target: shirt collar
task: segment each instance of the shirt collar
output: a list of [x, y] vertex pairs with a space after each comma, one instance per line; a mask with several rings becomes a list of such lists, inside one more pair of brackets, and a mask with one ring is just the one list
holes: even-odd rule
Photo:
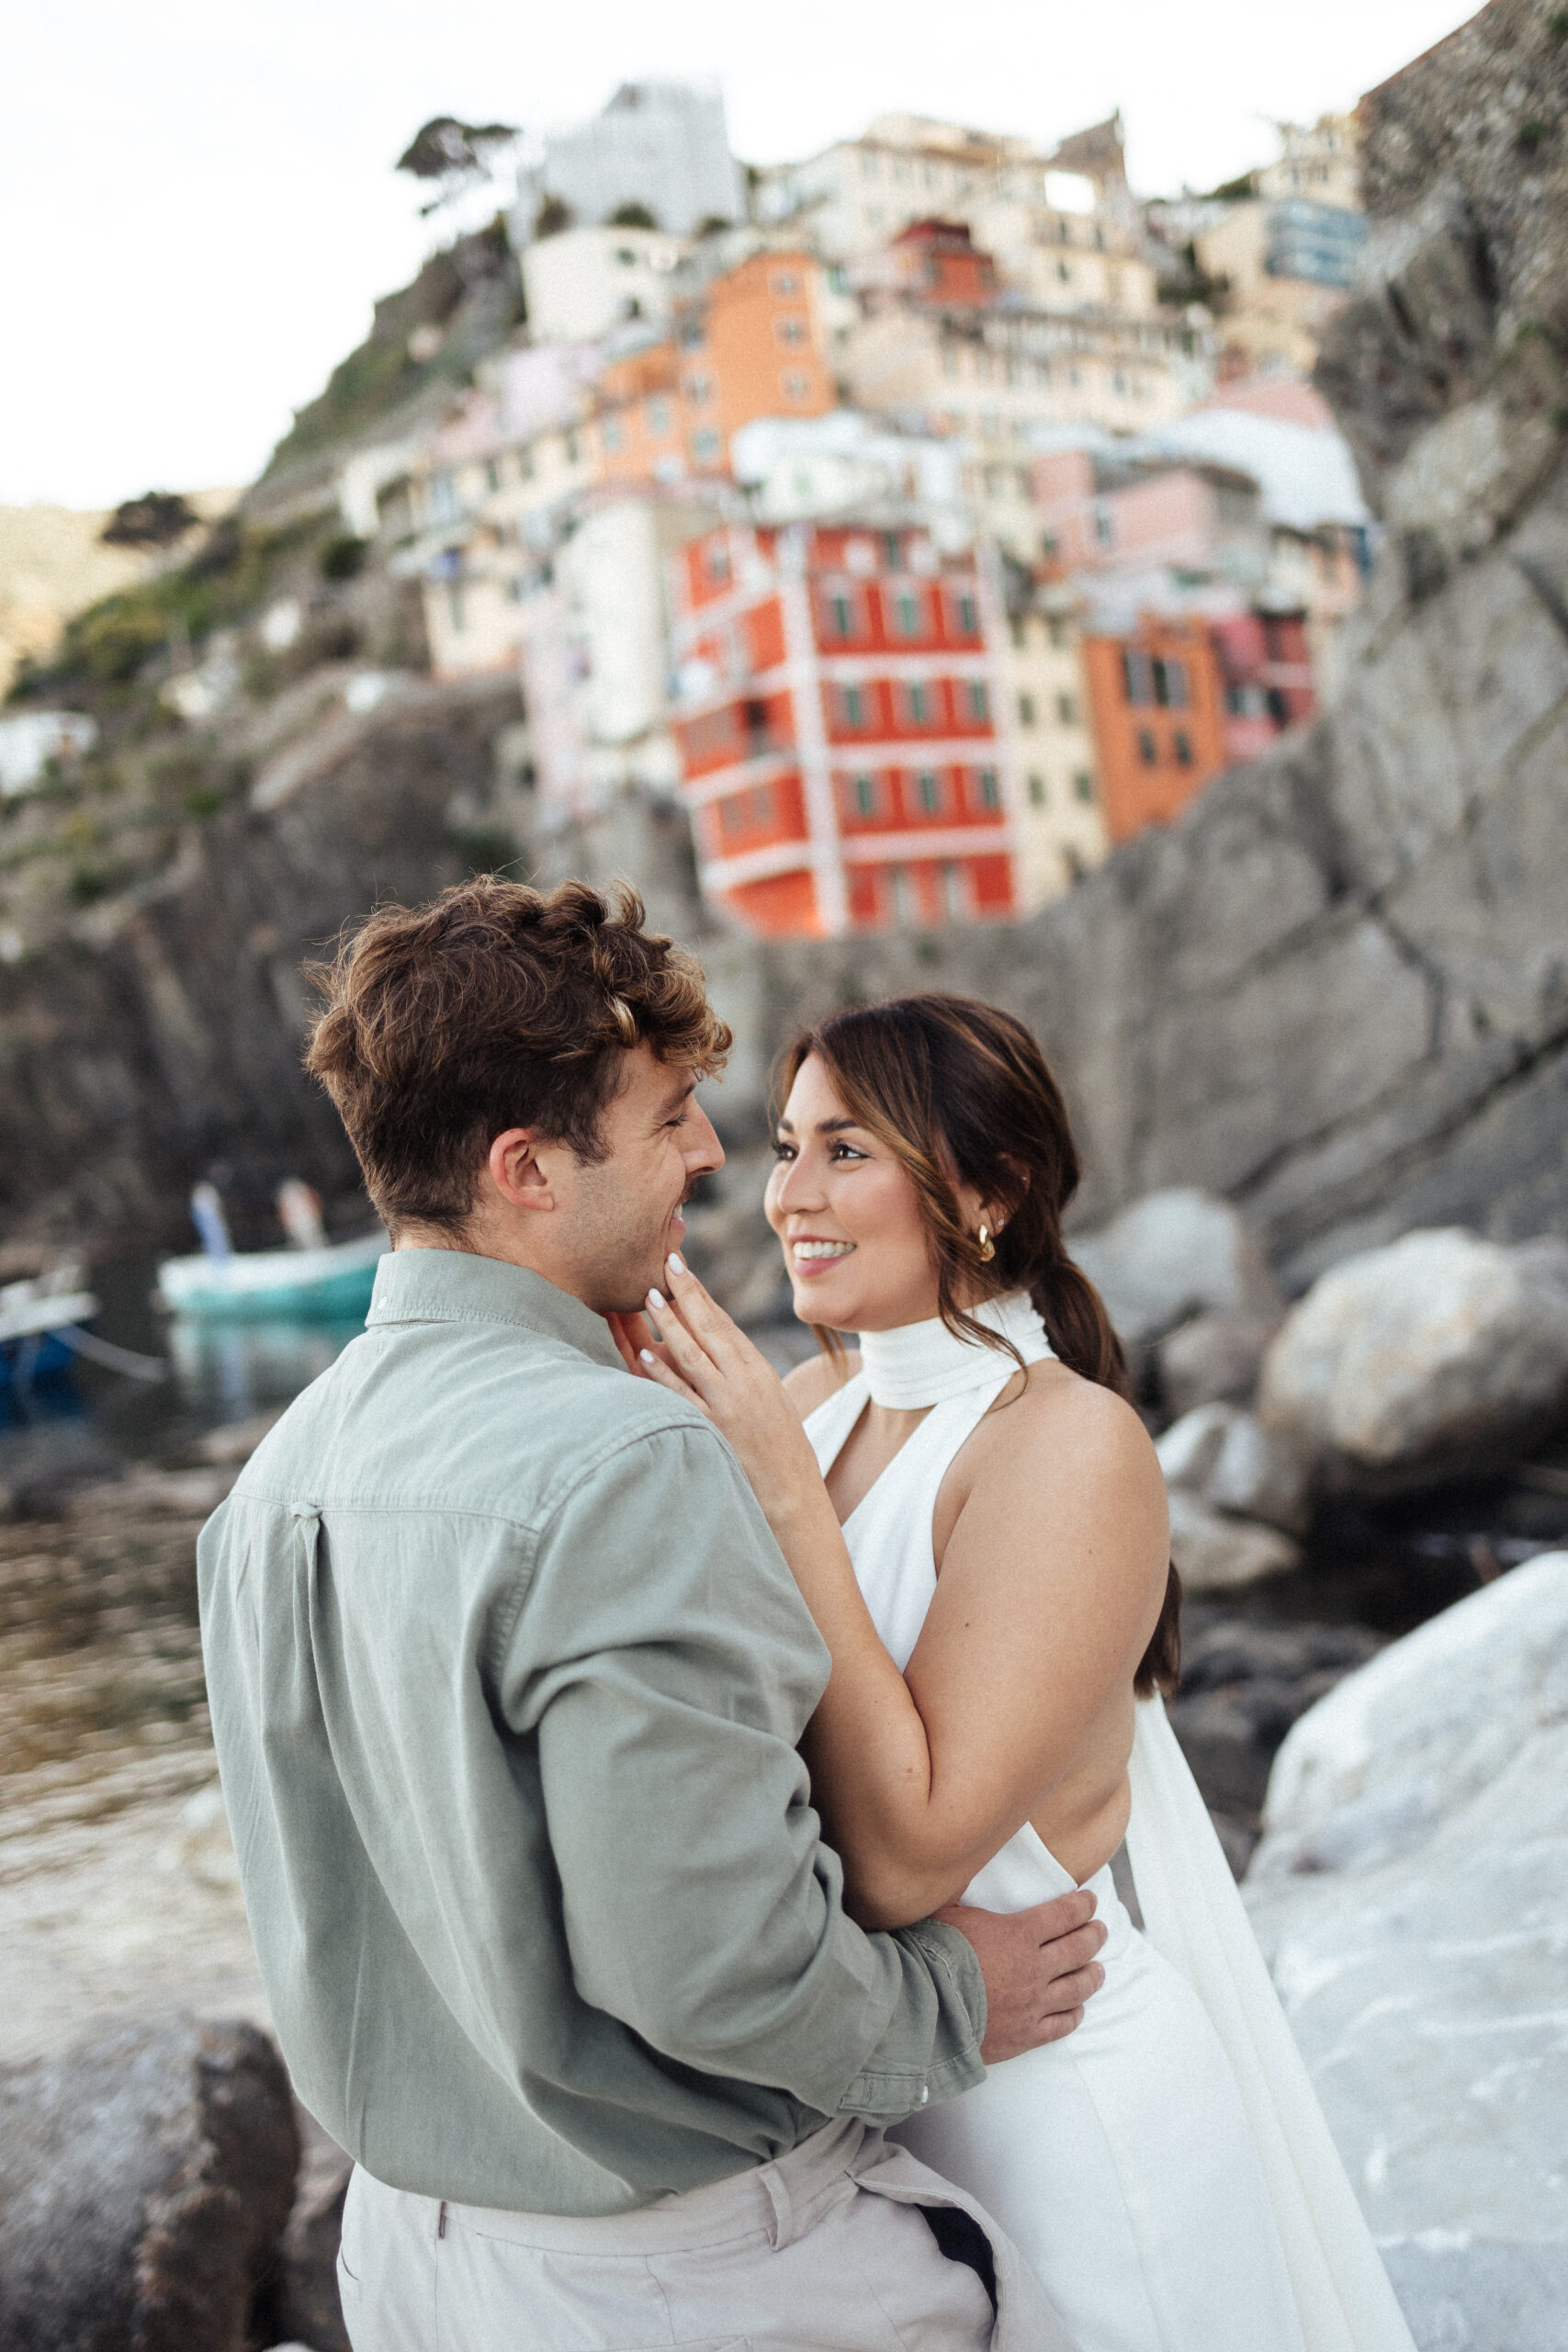
[[621, 1368], [622, 1361], [604, 1317], [533, 1271], [466, 1251], [418, 1249], [387, 1252], [378, 1261], [367, 1327], [410, 1322], [491, 1322], [521, 1327], [562, 1341], [607, 1367]]

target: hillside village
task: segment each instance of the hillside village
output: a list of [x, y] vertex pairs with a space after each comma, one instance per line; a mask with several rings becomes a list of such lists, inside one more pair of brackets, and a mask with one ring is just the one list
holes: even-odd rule
[[776, 938], [930, 929], [1028, 914], [1335, 697], [1342, 628], [1370, 570], [1374, 532], [1347, 447], [1309, 380], [1318, 337], [1344, 297], [1363, 237], [1353, 118], [1281, 128], [1278, 158], [1214, 195], [1145, 203], [1130, 191], [1116, 118], [1043, 151], [1023, 139], [895, 115], [797, 164], [748, 170], [732, 157], [716, 94], [648, 83], [623, 85], [595, 119], [543, 144], [491, 225], [438, 249], [286, 435], [262, 479], [228, 511], [139, 556], [137, 575], [73, 616], [52, 650], [32, 637], [0, 723], [0, 956], [13, 962], [65, 935], [98, 940], [180, 869], [195, 833], [226, 809], [271, 808], [400, 712], [431, 729], [479, 695], [494, 718], [492, 777], [454, 795], [448, 826], [459, 861], [536, 871], [631, 872], [687, 926]]

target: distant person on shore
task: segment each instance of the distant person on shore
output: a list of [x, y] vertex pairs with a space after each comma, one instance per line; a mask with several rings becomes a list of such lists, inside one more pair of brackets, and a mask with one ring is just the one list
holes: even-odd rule
[[1074, 2339], [985, 2207], [885, 2137], [885, 2127], [969, 2090], [991, 2067], [1072, 2033], [1100, 1983], [1095, 1895], [1071, 1888], [1004, 1917], [944, 1902], [890, 1931], [854, 1925], [796, 1747], [828, 1683], [829, 1654], [733, 1450], [698, 1402], [626, 1374], [636, 1315], [683, 1238], [682, 1204], [723, 1154], [695, 1092], [729, 1045], [689, 956], [644, 931], [637, 899], [479, 880], [419, 910], [378, 910], [332, 967], [308, 1064], [333, 1093], [395, 1249], [381, 1263], [367, 1328], [265, 1439], [200, 1540], [201, 1616], [215, 1738], [254, 1939], [282, 2047], [302, 2099], [355, 2160], [339, 2266], [355, 2352], [746, 2344], [941, 2352], [1074, 2352]]

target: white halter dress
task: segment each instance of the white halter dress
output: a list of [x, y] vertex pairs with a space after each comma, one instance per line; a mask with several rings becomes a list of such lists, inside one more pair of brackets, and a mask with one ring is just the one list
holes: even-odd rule
[[[1137, 1707], [1128, 1848], [1145, 1931], [1134, 1930], [1107, 1866], [1089, 1881], [1110, 1937], [1100, 1955], [1106, 1979], [1073, 2035], [995, 2068], [976, 2089], [912, 2118], [896, 2133], [920, 2159], [981, 2199], [1021, 2250], [1082, 2352], [1415, 2352], [1287, 2027], [1204, 1806], [1157, 1699]], [[863, 1370], [807, 1419], [806, 1428], [825, 1476], [872, 1397], [887, 1407], [931, 1408], [842, 1527], [857, 1577], [881, 1638], [902, 1670], [913, 1650], [936, 1587], [931, 1514], [953, 1458], [1016, 1371], [1009, 1357], [955, 1338], [937, 1320], [862, 1338]], [[1001, 1913], [1022, 1909], [1069, 1890], [1076, 1883], [1026, 1823], [971, 1882], [964, 1900]], [[1052, 1354], [1040, 1317], [1021, 1293], [977, 1310], [1030, 1363]]]

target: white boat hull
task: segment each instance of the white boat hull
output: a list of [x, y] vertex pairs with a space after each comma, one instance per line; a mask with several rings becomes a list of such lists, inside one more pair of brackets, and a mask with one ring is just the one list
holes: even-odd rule
[[215, 1319], [235, 1319], [268, 1317], [321, 1318], [363, 1315], [369, 1306], [377, 1264], [391, 1245], [384, 1231], [359, 1239], [318, 1249], [238, 1253], [225, 1260], [194, 1256], [166, 1261], [158, 1271], [158, 1289], [164, 1304], [177, 1315]]

